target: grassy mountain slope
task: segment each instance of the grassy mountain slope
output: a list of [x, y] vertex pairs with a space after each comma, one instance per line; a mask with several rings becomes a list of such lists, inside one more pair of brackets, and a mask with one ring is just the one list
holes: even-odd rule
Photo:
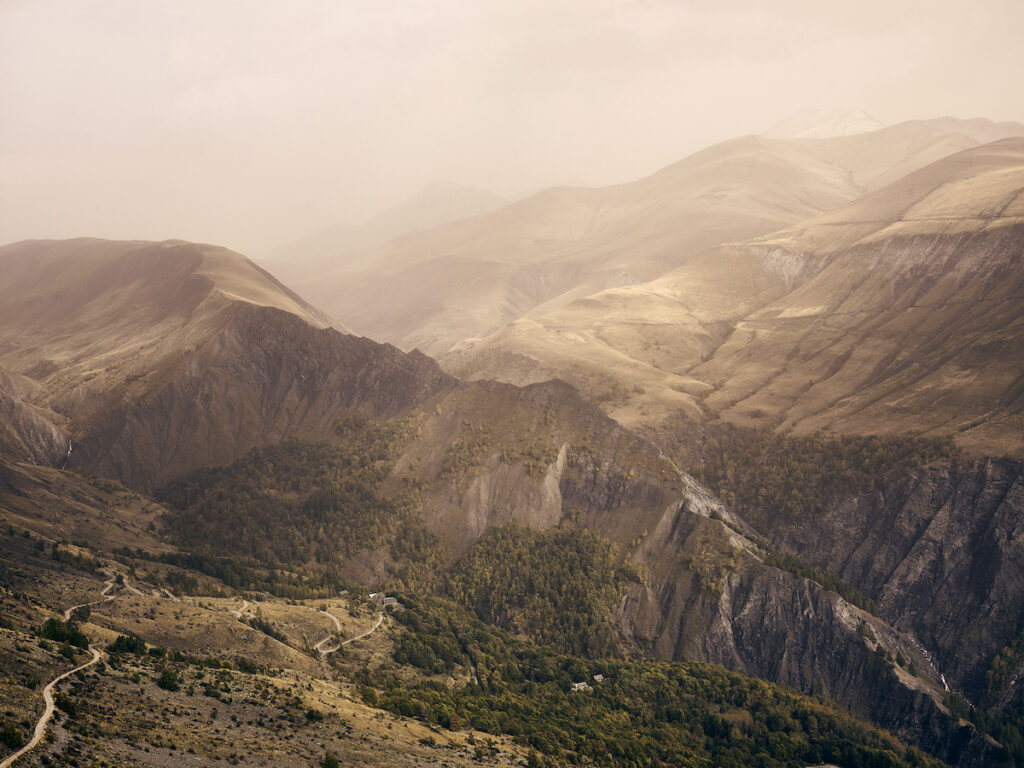
[[960, 434], [961, 442], [976, 451], [1019, 451], [1019, 333], [1021, 189], [1024, 146], [1019, 139], [1005, 139], [942, 159], [848, 205], [769, 236], [711, 249], [651, 283], [601, 292], [554, 312], [520, 321], [484, 340], [463, 345], [446, 356], [444, 365], [461, 376], [502, 377], [519, 382], [561, 374], [605, 403], [608, 410], [626, 423], [659, 426], [675, 412], [689, 419], [720, 418], [742, 424], [810, 431], [820, 428], [867, 433], [913, 430]]

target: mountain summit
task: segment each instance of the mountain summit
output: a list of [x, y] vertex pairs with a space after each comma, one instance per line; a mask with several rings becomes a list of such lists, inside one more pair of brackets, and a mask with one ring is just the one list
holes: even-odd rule
[[839, 109], [826, 110], [804, 109], [781, 121], [761, 134], [770, 138], [832, 138], [849, 136], [866, 133], [884, 128], [884, 124], [865, 112]]

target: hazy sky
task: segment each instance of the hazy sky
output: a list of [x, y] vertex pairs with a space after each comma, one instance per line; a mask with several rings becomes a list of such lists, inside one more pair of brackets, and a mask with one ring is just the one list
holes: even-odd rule
[[1024, 0], [857, 0], [676, 0], [300, 0], [219, 2], [215, 0], [0, 0], [0, 243], [33, 237], [171, 238], [219, 243], [261, 257], [274, 246], [334, 222], [357, 221], [402, 200], [433, 179], [451, 180], [510, 194], [576, 179], [606, 184], [641, 176], [718, 140], [763, 129], [804, 107], [864, 109], [885, 123], [944, 115], [1024, 121]]

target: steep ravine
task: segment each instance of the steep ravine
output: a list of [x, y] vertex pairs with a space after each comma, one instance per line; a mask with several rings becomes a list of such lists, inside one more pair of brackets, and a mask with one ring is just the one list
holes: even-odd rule
[[[998, 765], [998, 747], [971, 726], [954, 721], [942, 704], [943, 690], [936, 671], [910, 638], [814, 583], [765, 564], [760, 546], [739, 531], [752, 530], [688, 477], [681, 500], [668, 500], [657, 517], [635, 522], [633, 556], [647, 568], [647, 583], [633, 587], [619, 608], [623, 632], [641, 654], [667, 659], [692, 659], [716, 663], [745, 674], [787, 684], [803, 692], [827, 696], [955, 766]], [[597, 471], [564, 473], [560, 490], [567, 509], [588, 509], [584, 522], [625, 544], [620, 499], [646, 494], [652, 503], [651, 491], [625, 468], [606, 463]], [[883, 654], [904, 657], [906, 668], [887, 661]]]

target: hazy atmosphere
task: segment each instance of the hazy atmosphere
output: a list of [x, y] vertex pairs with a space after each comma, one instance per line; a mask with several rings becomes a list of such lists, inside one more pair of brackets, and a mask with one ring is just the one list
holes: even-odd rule
[[723, 0], [0, 0], [0, 768], [223, 766], [262, 768], [642, 768], [1024, 768], [1024, 0]]
[[433, 180], [446, 179], [511, 196], [558, 183], [606, 184], [636, 178], [720, 139], [761, 130], [805, 107], [863, 110], [884, 123], [944, 115], [1011, 120], [1024, 118], [1019, 51], [1024, 5], [1014, 0], [830, 3], [794, 0], [773, 3], [680, 1], [440, 2], [148, 2], [117, 0], [95, 3], [6, 0], [0, 7], [0, 241], [62, 237], [177, 238], [218, 243], [259, 258], [284, 242], [330, 224], [357, 222], [406, 198]]

